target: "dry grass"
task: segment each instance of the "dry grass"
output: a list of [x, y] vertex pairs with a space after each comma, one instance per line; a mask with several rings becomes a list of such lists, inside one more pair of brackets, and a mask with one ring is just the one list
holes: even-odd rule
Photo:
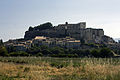
[[73, 62], [71, 61], [70, 60], [70, 65], [66, 67], [59, 68], [51, 66], [50, 63], [45, 62], [41, 62], [39, 65], [27, 64], [18, 64], [11, 62], [0, 62], [0, 80], [120, 80], [120, 65], [103, 64], [97, 64], [100, 63], [102, 62], [100, 61], [97, 63], [97, 61], [93, 63], [94, 62], [87, 60], [89, 61], [84, 61], [84, 60], [80, 62], [86, 63], [86, 64], [76, 67], [73, 66]]

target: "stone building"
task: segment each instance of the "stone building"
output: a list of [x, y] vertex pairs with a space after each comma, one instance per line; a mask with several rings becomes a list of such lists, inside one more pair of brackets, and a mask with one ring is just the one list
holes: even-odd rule
[[8, 48], [12, 48], [10, 47], [14, 48], [15, 51], [25, 51], [32, 46], [32, 41], [31, 40], [23, 41], [19, 41], [15, 39], [16, 40], [10, 40], [4, 43], [5, 47]]
[[32, 40], [32, 45], [41, 46], [41, 45], [45, 45], [49, 47], [56, 47], [57, 46], [65, 48], [77, 48], [75, 49], [80, 48], [81, 43], [80, 40], [75, 40], [75, 39], [70, 37], [60, 38], [54, 38], [39, 36], [38, 36]]

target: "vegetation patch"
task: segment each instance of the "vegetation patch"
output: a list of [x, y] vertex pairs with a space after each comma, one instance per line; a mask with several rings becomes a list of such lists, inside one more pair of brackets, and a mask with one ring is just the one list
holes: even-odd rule
[[[119, 80], [120, 78], [120, 59], [118, 58], [60, 58], [42, 57], [0, 57], [0, 80]], [[23, 61], [28, 62], [23, 64], [19, 63], [16, 64], [16, 61]]]

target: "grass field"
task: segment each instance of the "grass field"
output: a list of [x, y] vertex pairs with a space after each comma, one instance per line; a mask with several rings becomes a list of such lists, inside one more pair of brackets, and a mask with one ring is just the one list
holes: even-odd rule
[[120, 59], [118, 58], [59, 58], [41, 57], [0, 57], [0, 80], [120, 80]]

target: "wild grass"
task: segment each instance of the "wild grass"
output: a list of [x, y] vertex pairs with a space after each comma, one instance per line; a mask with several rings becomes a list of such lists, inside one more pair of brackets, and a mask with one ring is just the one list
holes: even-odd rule
[[0, 57], [0, 80], [120, 80], [120, 59], [118, 58], [59, 58], [41, 57]]

